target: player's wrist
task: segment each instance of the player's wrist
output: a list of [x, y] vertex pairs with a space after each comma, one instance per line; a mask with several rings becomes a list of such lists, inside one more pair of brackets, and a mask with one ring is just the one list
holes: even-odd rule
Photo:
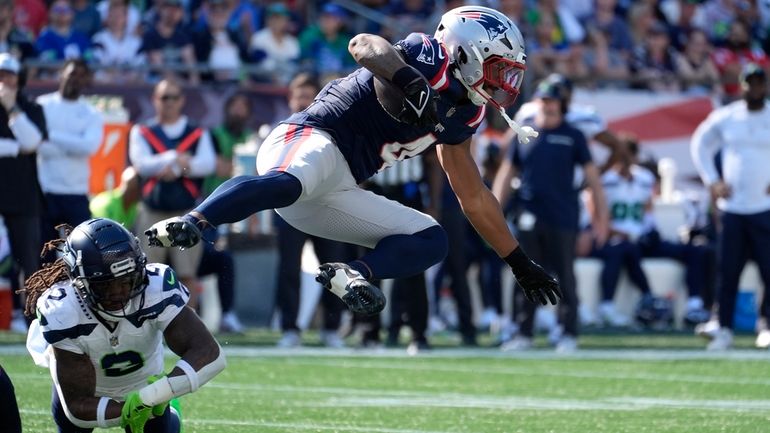
[[519, 271], [527, 269], [531, 264], [531, 260], [521, 246], [519, 245], [507, 256], [502, 259], [509, 265], [509, 266], [513, 271], [515, 275]]
[[162, 377], [154, 382], [145, 386], [138, 391], [140, 400], [143, 405], [150, 407], [167, 402], [175, 397], [172, 387], [167, 377]]
[[422, 75], [414, 68], [408, 65], [406, 65], [394, 73], [391, 82], [398, 87], [404, 91], [409, 85], [413, 83], [417, 80], [423, 80]]

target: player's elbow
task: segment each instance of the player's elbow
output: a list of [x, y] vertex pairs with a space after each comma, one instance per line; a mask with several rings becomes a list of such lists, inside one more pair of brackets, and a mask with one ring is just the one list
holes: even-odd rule
[[367, 61], [374, 59], [383, 53], [386, 46], [391, 47], [386, 40], [379, 36], [363, 33], [353, 37], [349, 43], [348, 49], [351, 55], [357, 63], [365, 65]]

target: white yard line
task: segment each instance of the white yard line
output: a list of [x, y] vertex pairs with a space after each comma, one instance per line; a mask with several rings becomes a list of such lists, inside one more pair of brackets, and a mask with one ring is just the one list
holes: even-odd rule
[[529, 367], [497, 366], [473, 366], [451, 365], [439, 365], [435, 363], [417, 364], [412, 363], [404, 364], [373, 360], [360, 360], [356, 359], [344, 360], [293, 358], [284, 360], [283, 364], [300, 365], [319, 365], [332, 368], [351, 369], [410, 370], [471, 374], [498, 375], [561, 377], [584, 379], [631, 380], [696, 383], [770, 386], [770, 379], [721, 376], [706, 377], [698, 375], [640, 373], [636, 374], [615, 373], [600, 371], [580, 370], [572, 367], [568, 370], [560, 371], [536, 371]]
[[225, 389], [233, 392], [242, 391], [296, 394], [301, 397], [310, 394], [327, 396], [306, 401], [301, 398], [294, 400], [295, 405], [307, 407], [433, 407], [506, 410], [541, 409], [560, 410], [605, 410], [614, 411], [643, 410], [658, 408], [740, 411], [770, 410], [770, 400], [747, 400], [679, 399], [632, 396], [572, 399], [502, 395], [478, 395], [461, 393], [414, 391], [406, 391], [390, 389], [363, 389], [343, 387], [315, 387], [280, 385], [252, 385], [213, 382], [206, 386]]

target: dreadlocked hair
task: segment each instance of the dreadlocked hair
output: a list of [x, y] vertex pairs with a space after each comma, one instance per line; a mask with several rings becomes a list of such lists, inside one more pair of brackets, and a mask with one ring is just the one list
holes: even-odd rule
[[29, 317], [34, 317], [38, 298], [47, 290], [56, 283], [62, 281], [70, 279], [70, 275], [66, 264], [60, 256], [61, 247], [66, 241], [73, 228], [66, 224], [55, 226], [59, 233], [63, 233], [63, 237], [46, 242], [40, 254], [41, 260], [41, 268], [28, 277], [25, 281], [24, 287], [16, 292], [26, 294], [25, 314]]

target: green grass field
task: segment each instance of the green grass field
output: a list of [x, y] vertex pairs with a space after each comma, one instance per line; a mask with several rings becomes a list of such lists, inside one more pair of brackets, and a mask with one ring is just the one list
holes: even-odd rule
[[[182, 400], [186, 432], [275, 432], [470, 433], [557, 432], [562, 433], [685, 432], [770, 432], [770, 353], [746, 349], [716, 356], [694, 349], [701, 343], [688, 336], [591, 336], [584, 338], [584, 349], [571, 356], [557, 356], [551, 350], [542, 349], [515, 356], [490, 348], [471, 350], [441, 347], [425, 355], [410, 358], [401, 350], [335, 352], [312, 347], [292, 353], [274, 350], [264, 344], [236, 345], [231, 343], [247, 344], [247, 340], [224, 341], [228, 354], [228, 368], [210, 384]], [[26, 432], [55, 432], [49, 412], [51, 384], [47, 370], [35, 367], [19, 345], [0, 345], [0, 361], [14, 382]], [[750, 346], [750, 336], [737, 341], [742, 348]], [[676, 350], [656, 349], [656, 340]]]

